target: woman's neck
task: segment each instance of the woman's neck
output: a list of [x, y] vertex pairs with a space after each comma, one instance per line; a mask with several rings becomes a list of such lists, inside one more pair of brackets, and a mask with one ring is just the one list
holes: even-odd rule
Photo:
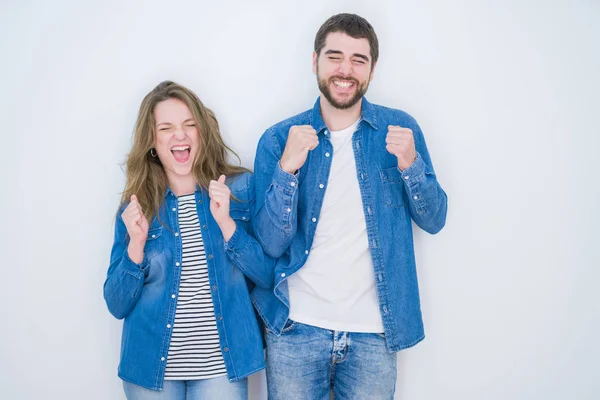
[[168, 182], [169, 187], [174, 194], [179, 197], [185, 195], [194, 193], [196, 189], [197, 185], [196, 181], [192, 175], [187, 177], [183, 177], [179, 176], [175, 178], [169, 178]]

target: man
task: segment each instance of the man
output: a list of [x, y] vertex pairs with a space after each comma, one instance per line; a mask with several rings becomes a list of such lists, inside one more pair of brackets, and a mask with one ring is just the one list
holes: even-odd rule
[[447, 197], [436, 178], [421, 130], [414, 119], [404, 112], [371, 104], [363, 97], [373, 76], [378, 58], [378, 40], [372, 27], [364, 18], [351, 14], [338, 14], [327, 20], [316, 34], [312, 70], [316, 74], [321, 95], [312, 109], [277, 124], [267, 130], [259, 141], [255, 164], [256, 202], [255, 228], [257, 237], [268, 254], [277, 259], [273, 289], [255, 289], [253, 301], [267, 328], [267, 378], [269, 399], [329, 399], [331, 390], [336, 399], [393, 399], [396, 380], [396, 352], [414, 345], [424, 338], [415, 264], [411, 220], [428, 233], [437, 233], [445, 224]]

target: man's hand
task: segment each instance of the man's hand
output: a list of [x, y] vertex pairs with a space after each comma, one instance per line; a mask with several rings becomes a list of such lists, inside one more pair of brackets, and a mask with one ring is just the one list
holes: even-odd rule
[[390, 126], [388, 128], [388, 132], [386, 138], [386, 150], [397, 157], [399, 170], [405, 170], [409, 168], [416, 159], [416, 152], [412, 130], [408, 128], [404, 128], [397, 126]]
[[314, 128], [309, 125], [291, 126], [288, 136], [285, 149], [280, 162], [281, 169], [288, 173], [293, 174], [304, 165], [308, 155], [308, 152], [314, 150], [319, 144], [318, 136]]

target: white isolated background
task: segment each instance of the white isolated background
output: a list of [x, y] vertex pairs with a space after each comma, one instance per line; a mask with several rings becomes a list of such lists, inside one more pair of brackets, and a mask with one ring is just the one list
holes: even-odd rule
[[[367, 96], [372, 102], [406, 110], [418, 120], [426, 136], [438, 177], [449, 196], [448, 226], [435, 237], [417, 231], [415, 241], [427, 338], [422, 344], [400, 353], [396, 399], [517, 400], [600, 399], [600, 305], [599, 180], [600, 5], [592, 0], [507, 1], [441, 0], [381, 1], [102, 1], [10, 1], [0, 4], [0, 95], [2, 203], [0, 305], [3, 326], [0, 343], [0, 398], [9, 399], [124, 399], [117, 375], [121, 323], [110, 316], [101, 297], [108, 262], [115, 213], [125, 178], [120, 166], [129, 148], [136, 111], [144, 95], [162, 80], [171, 79], [192, 88], [216, 113], [228, 143], [239, 153], [245, 166], [252, 167], [257, 140], [269, 125], [312, 107], [318, 93], [310, 65], [314, 34], [327, 17], [338, 12], [355, 12], [369, 19], [379, 35], [381, 59]], [[250, 378], [251, 399], [266, 399], [264, 372]]]

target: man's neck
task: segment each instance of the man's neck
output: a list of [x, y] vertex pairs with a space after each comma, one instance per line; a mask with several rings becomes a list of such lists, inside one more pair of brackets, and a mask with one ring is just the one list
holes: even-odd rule
[[362, 109], [362, 99], [348, 109], [338, 109], [332, 106], [322, 94], [320, 98], [321, 115], [326, 125], [330, 131], [337, 131], [342, 130], [350, 126], [360, 118]]

